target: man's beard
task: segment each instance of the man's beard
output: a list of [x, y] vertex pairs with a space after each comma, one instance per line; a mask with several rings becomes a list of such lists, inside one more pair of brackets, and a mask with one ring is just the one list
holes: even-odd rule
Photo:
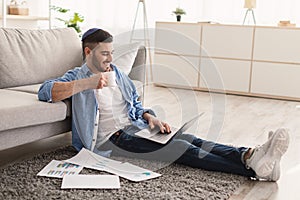
[[93, 54], [92, 63], [96, 69], [100, 72], [104, 72], [108, 70], [106, 69], [109, 68], [109, 64], [104, 70], [101, 66], [101, 64]]

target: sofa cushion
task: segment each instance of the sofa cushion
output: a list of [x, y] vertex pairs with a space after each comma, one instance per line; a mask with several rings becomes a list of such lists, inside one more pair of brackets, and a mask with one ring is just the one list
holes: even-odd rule
[[134, 80], [138, 80], [144, 83], [145, 83], [146, 73], [145, 75], [146, 69], [146, 50], [145, 46], [140, 46], [138, 50], [137, 55], [135, 59], [134, 63], [132, 67], [132, 69], [128, 76], [132, 79]]
[[72, 28], [66, 28], [46, 30], [32, 30], [4, 28], [0, 28], [0, 88], [4, 88], [20, 86], [41, 83], [48, 79], [61, 76], [68, 70], [81, 65], [82, 61], [81, 50], [81, 43], [76, 31]]
[[134, 63], [135, 59], [137, 55], [138, 50], [141, 45], [141, 43], [139, 42], [133, 42], [135, 43], [121, 44], [114, 44], [114, 56], [113, 63], [119, 68], [126, 74], [128, 75], [130, 72]]
[[[33, 84], [35, 85], [20, 86], [18, 87], [6, 88], [7, 90], [11, 90], [25, 92], [35, 94], [37, 94], [41, 85], [42, 84]], [[71, 112], [72, 108], [71, 107], [71, 100], [69, 99], [64, 100], [63, 101], [66, 105], [67, 107], [66, 116], [69, 117], [71, 116]]]
[[19, 91], [26, 92], [34, 94], [37, 94], [41, 85], [42, 84], [33, 84], [35, 85], [30, 85], [22, 86], [7, 88], [6, 89], [10, 90]]
[[37, 99], [37, 95], [24, 92], [15, 91], [3, 89], [0, 89], [0, 131], [5, 130], [23, 127], [60, 121], [66, 118], [66, 106], [64, 102], [50, 103], [42, 102]]

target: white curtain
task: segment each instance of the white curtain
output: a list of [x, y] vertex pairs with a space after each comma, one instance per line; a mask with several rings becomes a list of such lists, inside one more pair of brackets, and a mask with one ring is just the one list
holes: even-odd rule
[[[226, 24], [242, 24], [246, 10], [244, 7], [244, 0], [145, 0], [148, 23], [148, 28], [155, 28], [155, 21], [175, 21], [175, 16], [171, 14], [174, 9], [179, 6], [185, 10], [187, 14], [181, 17], [183, 22], [188, 22], [211, 21]], [[101, 27], [108, 30], [115, 35], [132, 29], [139, 0], [88, 0], [84, 1], [80, 0], [52, 0], [54, 4], [64, 6], [85, 16], [85, 20], [82, 25], [82, 29], [85, 30], [91, 27]], [[254, 12], [257, 24], [258, 25], [277, 26], [278, 20], [288, 20], [300, 26], [300, 0], [256, 0], [256, 8], [254, 8]], [[140, 3], [137, 19], [136, 28], [143, 28], [142, 4]], [[252, 23], [252, 21], [245, 21], [248, 23]]]

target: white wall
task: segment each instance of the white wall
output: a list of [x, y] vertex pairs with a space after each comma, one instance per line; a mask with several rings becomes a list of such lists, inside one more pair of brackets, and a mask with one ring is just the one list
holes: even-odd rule
[[[188, 22], [209, 21], [214, 21], [226, 24], [242, 24], [246, 9], [242, 7], [244, 6], [244, 0], [145, 0], [149, 27], [155, 27], [155, 21], [175, 21], [175, 17], [171, 12], [178, 6], [182, 7], [188, 14], [183, 16], [182, 21]], [[93, 26], [98, 26], [109, 30], [115, 34], [125, 31], [131, 30], [139, 0], [84, 0], [86, 1], [78, 0], [53, 0], [53, 4], [62, 5], [80, 13], [86, 17], [85, 22], [83, 25], [83, 30]], [[276, 26], [279, 20], [290, 20], [294, 23], [300, 24], [300, 0], [257, 0], [257, 8], [254, 9], [256, 20], [258, 25], [269, 25]], [[138, 26], [141, 27], [142, 13], [140, 8], [139, 13], [139, 17]]]
[[[175, 17], [171, 12], [178, 6], [182, 7], [188, 13], [182, 17], [182, 21], [187, 22], [210, 21], [214, 21], [225, 24], [242, 24], [246, 9], [243, 8], [244, 0], [145, 0], [149, 27], [154, 29], [156, 21], [175, 21]], [[56, 0], [52, 0], [52, 4], [58, 6], [71, 9], [71, 13], [78, 12], [85, 17], [85, 21], [81, 26], [83, 30], [97, 26], [108, 30], [114, 34], [118, 34], [126, 31], [130, 31], [133, 25], [135, 14], [139, 0]], [[257, 0], [257, 8], [254, 9], [257, 25], [269, 25], [276, 26], [279, 20], [291, 20], [292, 23], [300, 24], [300, 0]], [[30, 7], [30, 14], [42, 16], [47, 15], [47, 8], [48, 0], [27, 0]], [[140, 3], [139, 18], [137, 25], [138, 28], [142, 28], [142, 8]], [[53, 24], [58, 27], [64, 25], [54, 19]]]

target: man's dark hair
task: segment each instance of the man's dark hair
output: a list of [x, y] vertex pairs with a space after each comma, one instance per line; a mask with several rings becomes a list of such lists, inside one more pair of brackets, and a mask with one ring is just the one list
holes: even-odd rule
[[94, 28], [89, 30], [83, 34], [82, 41], [82, 51], [83, 61], [86, 58], [84, 50], [86, 46], [92, 50], [101, 42], [104, 43], [109, 43], [113, 42], [113, 36], [109, 33], [107, 31], [100, 29]]

